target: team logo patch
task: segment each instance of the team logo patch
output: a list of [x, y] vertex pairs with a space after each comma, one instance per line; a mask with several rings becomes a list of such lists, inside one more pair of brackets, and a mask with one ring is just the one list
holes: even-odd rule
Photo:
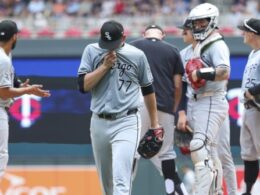
[[112, 38], [109, 32], [105, 32], [105, 36], [107, 39], [107, 40], [111, 41], [112, 39]]

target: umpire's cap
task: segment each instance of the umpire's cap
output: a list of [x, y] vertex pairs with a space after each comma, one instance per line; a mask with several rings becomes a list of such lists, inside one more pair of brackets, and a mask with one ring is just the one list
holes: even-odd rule
[[18, 33], [18, 28], [15, 22], [11, 20], [4, 20], [0, 22], [0, 41], [6, 41], [10, 40], [13, 35]]
[[260, 20], [258, 19], [252, 18], [250, 19], [245, 19], [243, 22], [243, 24], [237, 26], [240, 30], [252, 32], [258, 35], [260, 35]]
[[152, 25], [148, 25], [145, 29], [145, 32], [149, 30], [150, 29], [157, 29], [160, 30], [164, 35], [164, 32], [162, 28], [158, 25], [154, 24], [150, 24]]
[[122, 25], [118, 22], [112, 20], [104, 23], [101, 28], [100, 33], [99, 46], [104, 49], [112, 50], [116, 49], [120, 46], [121, 42], [121, 38], [123, 37], [124, 33], [124, 29]]

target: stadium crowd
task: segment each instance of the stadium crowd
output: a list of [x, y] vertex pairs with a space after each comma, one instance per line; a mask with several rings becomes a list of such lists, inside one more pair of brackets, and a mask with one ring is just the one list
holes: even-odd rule
[[199, 0], [104, 0], [18, 0], [0, 0], [0, 19], [13, 18], [17, 23], [25, 36], [30, 34], [44, 35], [62, 37], [66, 31], [71, 32], [71, 35], [82, 36], [83, 32], [88, 32], [88, 35], [96, 35], [97, 31], [96, 27], [103, 23], [106, 19], [117, 19], [124, 22], [125, 26], [129, 27], [128, 33], [135, 35], [139, 34], [143, 27], [150, 23], [157, 23], [164, 27], [169, 28], [169, 32], [179, 32], [172, 27], [181, 24], [191, 8], [198, 4], [205, 2], [215, 3], [221, 11], [220, 24], [224, 26], [227, 32], [233, 31], [234, 27], [245, 18], [249, 16], [259, 17], [260, 4], [258, 0], [213, 0], [209, 1]]

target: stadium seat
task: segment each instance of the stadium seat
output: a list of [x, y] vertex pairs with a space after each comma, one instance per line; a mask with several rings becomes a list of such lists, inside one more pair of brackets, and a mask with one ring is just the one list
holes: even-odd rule
[[180, 29], [176, 28], [178, 27], [171, 26], [167, 26], [169, 27], [165, 27], [164, 30], [165, 34], [168, 35], [179, 35], [180, 33]]
[[18, 36], [21, 38], [31, 38], [32, 33], [29, 29], [25, 28], [23, 28], [19, 30]]
[[124, 32], [126, 36], [131, 36], [132, 33], [130, 29], [126, 28], [125, 28]]
[[98, 28], [94, 28], [92, 29], [88, 32], [88, 36], [92, 37], [99, 36], [100, 29]]
[[47, 27], [48, 28], [44, 28], [37, 32], [37, 36], [40, 37], [53, 37], [55, 34], [55, 32], [51, 29]]
[[[88, 33], [88, 36], [92, 37], [99, 36], [100, 30], [99, 28], [95, 28], [91, 29]], [[126, 36], [130, 36], [131, 35], [131, 31], [127, 28], [125, 28], [124, 32]]]
[[67, 29], [64, 34], [66, 36], [64, 37], [71, 38], [69, 37], [73, 38], [82, 37], [82, 31], [78, 28], [74, 27], [70, 27], [72, 28]]
[[232, 27], [224, 26], [226, 27], [221, 27], [219, 28], [219, 32], [224, 35], [231, 36], [233, 36], [235, 32], [233, 27]]

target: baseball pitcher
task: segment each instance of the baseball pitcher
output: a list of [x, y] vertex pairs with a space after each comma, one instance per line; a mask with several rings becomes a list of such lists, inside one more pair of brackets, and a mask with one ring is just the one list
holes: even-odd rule
[[142, 51], [124, 42], [126, 38], [122, 24], [115, 21], [107, 21], [101, 26], [99, 43], [95, 43], [87, 45], [83, 53], [80, 66], [78, 72], [78, 82], [79, 90], [83, 93], [90, 91], [92, 95], [91, 104], [90, 108], [93, 113], [91, 119], [90, 130], [94, 156], [100, 181], [102, 185], [103, 194], [108, 195], [130, 195], [132, 184], [132, 170], [135, 154], [139, 141], [140, 124], [141, 124], [139, 111], [140, 101], [140, 88], [141, 88], [151, 121], [149, 128], [162, 130], [159, 126], [158, 122], [155, 95], [152, 85], [153, 79], [146, 56]]

